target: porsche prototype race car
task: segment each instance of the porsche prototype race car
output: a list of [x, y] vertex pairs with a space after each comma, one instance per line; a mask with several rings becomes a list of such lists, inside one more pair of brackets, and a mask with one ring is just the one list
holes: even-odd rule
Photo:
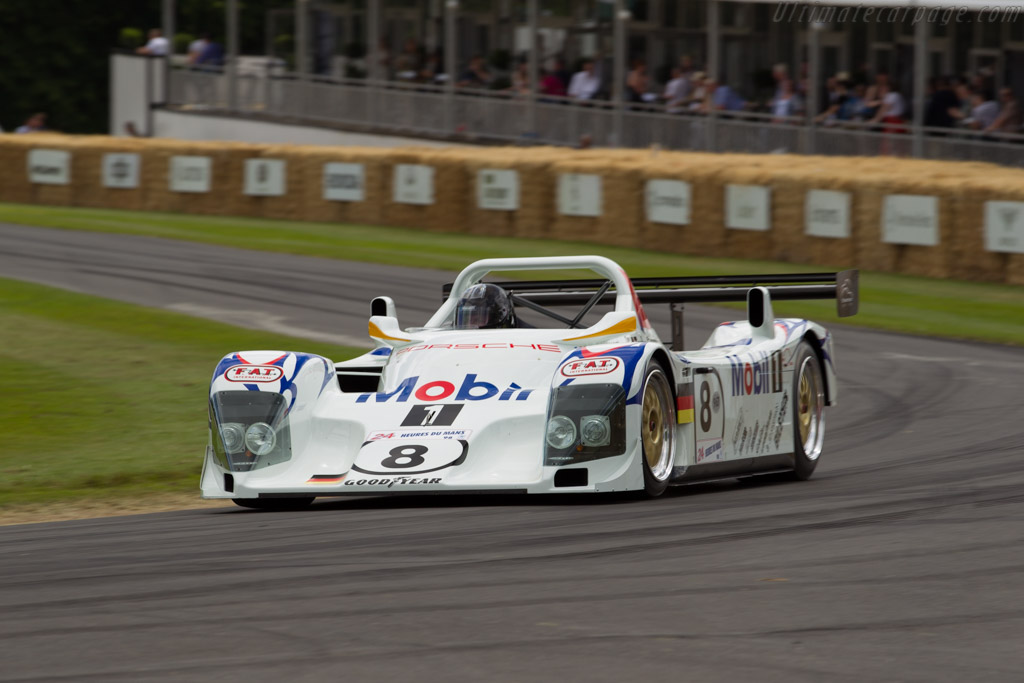
[[[245, 507], [276, 509], [302, 507], [319, 496], [444, 493], [548, 493], [642, 491], [655, 497], [671, 485], [784, 471], [801, 480], [810, 477], [823, 451], [826, 406], [836, 403], [837, 387], [832, 337], [824, 327], [803, 319], [775, 319], [771, 299], [836, 298], [840, 315], [853, 315], [858, 306], [857, 272], [731, 277], [630, 279], [618, 264], [599, 256], [486, 259], [469, 265], [443, 292], [446, 300], [422, 328], [400, 328], [391, 298], [374, 299], [367, 329], [377, 348], [339, 364], [315, 354], [278, 351], [243, 351], [226, 355], [217, 366], [210, 387], [210, 436], [201, 479], [203, 498], [228, 498]], [[720, 324], [701, 348], [687, 352], [680, 348], [683, 302], [747, 301], [747, 319]], [[595, 280], [483, 282], [490, 272], [592, 270]], [[670, 303], [674, 342], [666, 346], [650, 323], [643, 304]]]

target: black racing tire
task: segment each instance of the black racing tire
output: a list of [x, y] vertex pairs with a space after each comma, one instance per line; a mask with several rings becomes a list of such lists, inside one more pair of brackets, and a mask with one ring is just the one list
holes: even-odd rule
[[312, 503], [315, 497], [297, 497], [293, 498], [241, 498], [231, 499], [235, 504], [241, 507], [265, 511], [293, 511], [307, 509]]
[[793, 477], [798, 480], [806, 480], [811, 477], [820, 459], [824, 439], [825, 425], [824, 405], [825, 401], [825, 387], [820, 359], [811, 345], [805, 340], [799, 344], [794, 354], [792, 398], [794, 449], [794, 464]]
[[675, 402], [669, 380], [661, 366], [655, 362], [651, 362], [646, 371], [641, 393], [641, 411], [640, 426], [641, 460], [645, 493], [650, 497], [660, 496], [667, 488], [671, 477], [675, 454]]

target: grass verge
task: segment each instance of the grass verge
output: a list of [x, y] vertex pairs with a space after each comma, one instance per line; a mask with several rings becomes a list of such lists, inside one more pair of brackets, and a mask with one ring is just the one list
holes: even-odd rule
[[0, 513], [18, 506], [39, 509], [44, 504], [59, 511], [99, 499], [121, 501], [146, 497], [198, 501], [198, 479], [207, 438], [207, 394], [211, 373], [218, 359], [230, 351], [246, 349], [301, 349], [341, 360], [363, 351], [228, 326], [204, 320], [0, 278], [0, 359], [5, 377], [0, 398]]
[[[587, 243], [488, 237], [371, 226], [137, 212], [11, 204], [0, 204], [0, 221], [68, 229], [162, 237], [253, 249], [397, 265], [459, 270], [475, 259], [508, 256], [598, 253], [619, 262], [631, 276], [680, 275], [812, 271], [822, 268], [770, 262], [704, 258], [642, 250], [599, 246]], [[1024, 287], [939, 280], [866, 272], [861, 277], [861, 313], [845, 323], [906, 333], [1024, 345]], [[835, 321], [834, 305], [829, 302], [777, 303], [776, 312], [781, 315], [810, 318], [823, 322]]]

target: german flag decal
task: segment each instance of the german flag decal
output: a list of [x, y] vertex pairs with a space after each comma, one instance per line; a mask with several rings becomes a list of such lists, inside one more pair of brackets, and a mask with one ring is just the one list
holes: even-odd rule
[[[337, 484], [342, 482], [346, 476], [344, 474], [328, 474], [314, 475], [305, 483], [312, 484]], [[692, 420], [692, 409], [691, 411], [691, 422]]]
[[693, 384], [689, 383], [687, 384], [677, 385], [677, 424], [683, 424], [693, 423], [694, 419], [694, 407]]

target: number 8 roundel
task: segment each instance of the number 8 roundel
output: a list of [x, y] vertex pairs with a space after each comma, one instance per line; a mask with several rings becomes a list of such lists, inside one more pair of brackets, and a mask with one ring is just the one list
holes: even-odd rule
[[418, 475], [436, 471], [461, 464], [468, 454], [468, 442], [464, 440], [444, 439], [426, 439], [415, 442], [402, 442], [395, 440], [384, 439], [364, 442], [351, 469], [367, 474], [382, 475]]

